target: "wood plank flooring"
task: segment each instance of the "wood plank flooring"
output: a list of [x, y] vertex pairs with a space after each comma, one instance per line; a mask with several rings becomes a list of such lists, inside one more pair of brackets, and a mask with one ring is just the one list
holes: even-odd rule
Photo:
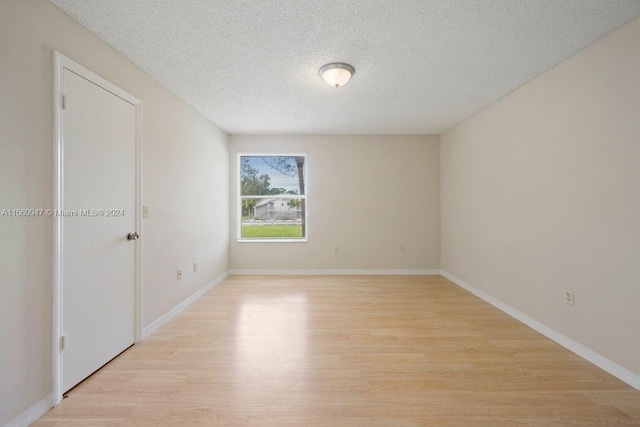
[[640, 392], [634, 389], [439, 276], [367, 276], [257, 277], [231, 276], [142, 343], [135, 345], [73, 390], [63, 403], [36, 422], [34, 426], [532, 426], [640, 426]]

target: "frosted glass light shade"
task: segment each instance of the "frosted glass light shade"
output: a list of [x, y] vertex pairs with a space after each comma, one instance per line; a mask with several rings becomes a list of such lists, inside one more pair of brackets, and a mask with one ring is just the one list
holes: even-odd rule
[[350, 79], [355, 72], [354, 68], [351, 65], [342, 63], [330, 63], [320, 68], [319, 74], [329, 85], [337, 88], [346, 84]]

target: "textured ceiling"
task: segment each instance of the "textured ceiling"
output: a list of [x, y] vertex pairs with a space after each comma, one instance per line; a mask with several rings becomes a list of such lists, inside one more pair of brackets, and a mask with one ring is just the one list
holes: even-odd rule
[[[640, 0], [233, 0], [51, 0], [54, 4], [229, 133], [414, 134], [440, 134], [640, 14]], [[316, 74], [321, 65], [337, 61], [353, 64], [357, 72], [346, 86], [336, 89], [329, 86]]]

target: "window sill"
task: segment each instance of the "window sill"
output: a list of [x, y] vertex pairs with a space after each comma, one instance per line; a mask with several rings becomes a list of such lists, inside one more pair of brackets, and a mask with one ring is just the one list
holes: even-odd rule
[[305, 239], [237, 239], [238, 244], [239, 243], [305, 243], [309, 240]]

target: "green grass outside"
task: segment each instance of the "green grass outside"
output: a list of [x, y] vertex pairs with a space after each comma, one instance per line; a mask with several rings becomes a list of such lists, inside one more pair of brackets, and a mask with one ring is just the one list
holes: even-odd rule
[[242, 238], [302, 238], [302, 225], [281, 224], [277, 225], [243, 225], [241, 230]]

